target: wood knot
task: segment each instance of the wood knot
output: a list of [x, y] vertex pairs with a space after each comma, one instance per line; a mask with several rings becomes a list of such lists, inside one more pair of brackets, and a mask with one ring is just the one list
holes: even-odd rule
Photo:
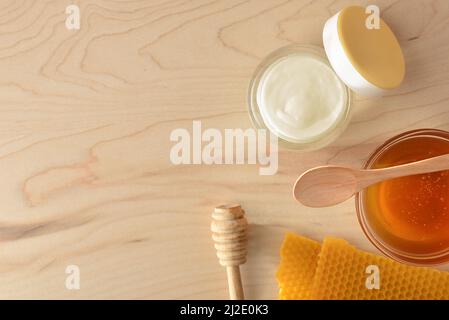
[[247, 228], [248, 224], [246, 219], [244, 210], [237, 203], [232, 205], [224, 205], [216, 207], [212, 215], [212, 221], [211, 225], [212, 237], [215, 243], [215, 247], [217, 251], [217, 256], [221, 265], [224, 266], [237, 266], [246, 262], [247, 248]]

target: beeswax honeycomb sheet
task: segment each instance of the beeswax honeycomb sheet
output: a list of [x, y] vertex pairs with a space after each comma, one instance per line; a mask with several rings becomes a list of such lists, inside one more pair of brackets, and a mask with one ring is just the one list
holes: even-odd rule
[[[429, 268], [409, 266], [390, 259], [361, 251], [357, 249], [344, 240], [330, 237], [325, 238], [322, 245], [317, 242], [289, 233], [286, 237], [281, 249], [281, 262], [277, 273], [277, 277], [280, 289], [280, 299], [433, 299], [449, 299], [449, 273]], [[368, 289], [366, 285], [367, 278], [371, 275], [366, 273], [366, 268], [373, 265], [379, 267], [379, 289]]]

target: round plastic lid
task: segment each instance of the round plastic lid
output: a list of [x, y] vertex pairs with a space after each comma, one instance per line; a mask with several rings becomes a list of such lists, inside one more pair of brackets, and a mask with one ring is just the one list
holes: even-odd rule
[[344, 9], [328, 20], [324, 29], [323, 40], [326, 53], [334, 69], [342, 80], [355, 92], [370, 95], [376, 95], [386, 90], [396, 88], [402, 83], [405, 73], [405, 63], [402, 51], [397, 39], [391, 29], [383, 20], [379, 19], [379, 28], [368, 28], [367, 23], [369, 16], [365, 11], [365, 7], [352, 6]]

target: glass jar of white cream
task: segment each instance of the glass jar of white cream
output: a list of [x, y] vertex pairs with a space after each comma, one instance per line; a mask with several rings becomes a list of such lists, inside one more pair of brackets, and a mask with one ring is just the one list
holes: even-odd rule
[[255, 127], [267, 129], [279, 138], [280, 142], [288, 147], [303, 150], [314, 150], [325, 146], [338, 137], [346, 127], [350, 118], [352, 99], [352, 92], [366, 97], [383, 95], [398, 87], [404, 79], [405, 71], [405, 63], [401, 48], [393, 32], [381, 18], [377, 27], [372, 27], [366, 23], [368, 17], [364, 7], [351, 6], [343, 9], [326, 21], [323, 30], [323, 42], [324, 50], [318, 47], [294, 45], [284, 47], [274, 52], [264, 59], [257, 69], [251, 82], [248, 95], [249, 112]]
[[279, 138], [279, 142], [287, 147], [303, 150], [313, 150], [323, 147], [333, 141], [346, 127], [350, 119], [351, 99], [351, 91], [339, 78], [329, 63], [323, 50], [317, 47], [309, 46], [291, 45], [277, 50], [264, 59], [257, 69], [251, 82], [249, 92], [249, 110], [252, 121], [256, 127], [267, 129]]

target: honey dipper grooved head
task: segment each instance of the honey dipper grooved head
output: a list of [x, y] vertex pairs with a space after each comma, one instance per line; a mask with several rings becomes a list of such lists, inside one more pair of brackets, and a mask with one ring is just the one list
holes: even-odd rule
[[232, 205], [223, 205], [215, 208], [214, 212], [212, 214], [212, 221], [211, 225], [212, 237], [215, 243], [215, 247], [217, 251], [217, 256], [221, 265], [224, 266], [237, 266], [246, 262], [247, 248], [247, 221], [244, 215], [245, 213], [241, 206], [237, 204]]

